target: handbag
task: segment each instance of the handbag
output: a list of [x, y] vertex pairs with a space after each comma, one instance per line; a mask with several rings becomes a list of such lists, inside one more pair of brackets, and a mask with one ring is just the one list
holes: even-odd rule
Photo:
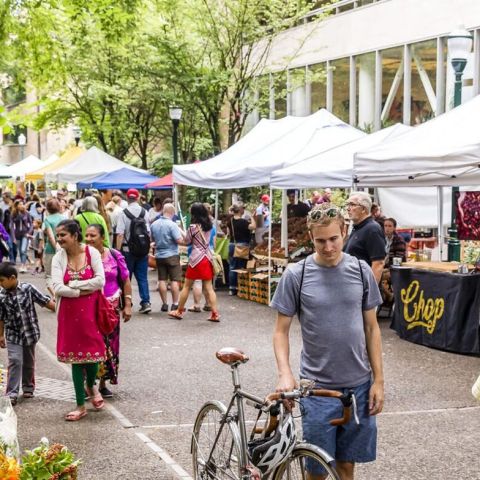
[[10, 252], [10, 249], [8, 244], [4, 239], [0, 237], [0, 251], [3, 255], [4, 256], [8, 256]]
[[233, 223], [233, 219], [231, 219], [231, 223], [232, 229], [231, 229], [234, 242], [234, 248], [233, 257], [248, 260], [250, 256], [250, 249], [249, 245], [239, 245], [236, 243], [234, 229]]
[[100, 291], [98, 291], [97, 304], [97, 325], [99, 330], [102, 335], [106, 336], [110, 335], [118, 324], [118, 318], [116, 314], [115, 310], [113, 306], [107, 299], [104, 294]]
[[[212, 255], [211, 262], [213, 267], [214, 273], [214, 277], [221, 275], [223, 279], [224, 282], [225, 280], [225, 276], [222, 258], [221, 258], [220, 254], [214, 252], [210, 250]], [[196, 231], [200, 232], [200, 234], [205, 244], [207, 249], [210, 249], [209, 245], [203, 231], [199, 229]]]

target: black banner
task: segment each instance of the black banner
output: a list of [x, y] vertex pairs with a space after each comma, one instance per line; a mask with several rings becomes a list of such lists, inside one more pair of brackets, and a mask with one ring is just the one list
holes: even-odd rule
[[480, 354], [479, 330], [480, 320], [480, 275], [457, 274], [437, 272], [403, 267], [393, 267], [390, 272], [395, 299], [394, 313], [391, 328], [395, 330], [400, 337], [412, 342], [452, 352], [475, 354]]

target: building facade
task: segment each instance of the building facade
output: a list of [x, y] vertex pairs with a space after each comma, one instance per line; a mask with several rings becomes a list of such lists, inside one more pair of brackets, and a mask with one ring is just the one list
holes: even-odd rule
[[367, 131], [374, 131], [397, 122], [413, 125], [423, 122], [452, 108], [455, 77], [447, 44], [447, 38], [451, 32], [463, 28], [469, 31], [473, 38], [473, 50], [466, 55], [467, 63], [462, 79], [462, 102], [480, 93], [480, 0], [340, 0], [329, 6], [317, 8], [304, 18], [301, 24], [278, 35], [271, 45], [265, 64], [265, 74], [259, 80], [255, 95], [258, 107], [249, 119], [247, 128], [251, 128], [262, 117], [281, 118], [286, 115], [306, 116], [320, 108], [326, 108], [344, 121]]

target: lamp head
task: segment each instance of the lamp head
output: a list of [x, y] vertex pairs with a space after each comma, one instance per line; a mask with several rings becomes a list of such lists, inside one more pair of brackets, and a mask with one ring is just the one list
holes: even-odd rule
[[448, 49], [451, 60], [460, 59], [466, 59], [469, 53], [471, 52], [473, 44], [473, 38], [470, 32], [468, 32], [465, 28], [461, 27], [451, 32], [447, 37]]
[[182, 113], [182, 108], [177, 106], [172, 106], [174, 107], [170, 107], [169, 112], [170, 119], [173, 121], [178, 121], [181, 119]]
[[18, 137], [18, 144], [21, 146], [25, 146], [26, 144], [26, 137], [22, 132]]

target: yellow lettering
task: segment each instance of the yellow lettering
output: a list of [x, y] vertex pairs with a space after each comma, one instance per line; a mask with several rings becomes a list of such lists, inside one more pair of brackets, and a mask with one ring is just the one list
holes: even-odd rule
[[413, 280], [406, 289], [402, 289], [400, 296], [403, 303], [403, 313], [405, 321], [408, 323], [407, 328], [409, 330], [418, 326], [426, 328], [427, 333], [432, 334], [435, 330], [437, 323], [442, 317], [444, 313], [445, 302], [443, 298], [429, 298], [425, 300], [424, 295], [424, 291], [420, 289], [420, 284], [418, 280]]

